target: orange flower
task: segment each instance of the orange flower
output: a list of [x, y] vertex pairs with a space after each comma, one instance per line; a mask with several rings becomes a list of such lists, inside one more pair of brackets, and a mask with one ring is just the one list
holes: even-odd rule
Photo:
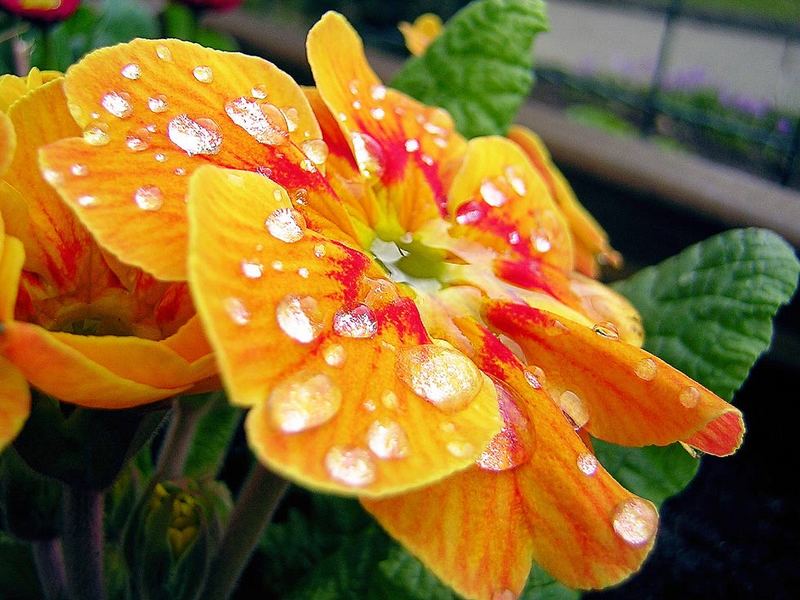
[[[61, 78], [51, 73], [43, 79], [35, 70], [26, 80], [7, 75], [0, 79], [0, 90], [10, 106], [0, 117], [0, 166], [3, 170], [0, 182], [0, 249], [0, 371], [4, 396], [0, 411], [0, 446], [12, 439], [23, 423], [30, 403], [28, 384], [63, 401], [89, 407], [120, 408], [156, 401], [186, 391], [215, 373], [213, 357], [199, 327], [185, 284], [166, 284], [122, 264], [98, 247], [70, 210], [47, 183], [63, 176], [50, 170], [39, 176], [37, 149], [53, 141], [80, 133], [68, 111]], [[89, 177], [89, 167], [75, 159], [68, 169], [71, 177]], [[16, 101], [11, 97], [13, 89], [18, 91]], [[87, 195], [80, 202], [90, 203]]]
[[[658, 518], [652, 505], [621, 488], [593, 457], [588, 435], [626, 445], [667, 444], [679, 440], [714, 455], [734, 452], [744, 431], [740, 412], [641, 348], [642, 332], [637, 313], [624, 299], [591, 278], [576, 273], [576, 248], [582, 245], [592, 254], [611, 252], [592, 222], [561, 184], [546, 156], [503, 137], [463, 140], [449, 115], [383, 86], [367, 64], [359, 38], [343, 17], [329, 12], [309, 33], [308, 50], [317, 90], [304, 90], [267, 61], [175, 41], [137, 41], [93, 53], [68, 72], [65, 87], [70, 106], [85, 135], [51, 144], [42, 151], [42, 166], [57, 174], [54, 185], [95, 236], [118, 257], [164, 279], [189, 281], [197, 309], [212, 343], [232, 403], [250, 408], [245, 427], [251, 447], [264, 464], [311, 488], [359, 496], [385, 527], [459, 593], [475, 599], [520, 592], [533, 559], [570, 586], [589, 588], [612, 584], [636, 570], [652, 545]], [[69, 175], [75, 160], [89, 167], [86, 178]]]

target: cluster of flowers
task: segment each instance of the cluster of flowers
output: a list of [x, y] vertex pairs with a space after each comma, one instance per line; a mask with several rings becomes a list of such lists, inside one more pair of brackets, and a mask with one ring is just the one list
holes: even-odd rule
[[619, 486], [592, 453], [591, 437], [631, 446], [680, 442], [708, 454], [727, 455], [740, 445], [744, 427], [739, 411], [640, 347], [643, 333], [635, 308], [595, 279], [599, 261], [618, 261], [602, 230], [580, 206], [535, 134], [516, 126], [507, 135], [464, 140], [448, 114], [385, 87], [367, 64], [360, 39], [343, 17], [329, 12], [309, 32], [308, 53], [317, 88], [302, 88], [274, 65], [259, 58], [216, 51], [176, 40], [138, 40], [92, 53], [63, 75], [50, 72], [0, 78], [0, 445], [14, 440], [30, 409], [30, 386], [72, 405], [121, 409], [225, 384], [230, 402], [249, 409], [245, 430], [256, 457], [268, 467], [311, 489], [357, 496], [382, 525], [458, 592], [473, 598], [508, 598], [520, 593], [534, 560], [568, 586], [593, 589], [617, 582], [638, 568], [652, 546], [659, 518], [653, 505]]

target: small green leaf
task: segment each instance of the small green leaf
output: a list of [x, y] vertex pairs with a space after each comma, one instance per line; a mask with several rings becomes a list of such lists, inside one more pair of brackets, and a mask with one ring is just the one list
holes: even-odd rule
[[461, 133], [468, 137], [505, 133], [534, 83], [532, 46], [536, 34], [546, 30], [548, 26], [544, 2], [540, 0], [479, 0], [465, 7], [449, 21], [443, 33], [431, 43], [424, 55], [409, 60], [393, 80], [392, 86], [427, 104], [443, 107], [451, 113]]
[[460, 598], [450, 588], [446, 586], [420, 561], [400, 546], [396, 545], [389, 550], [389, 556], [378, 564], [378, 568], [382, 577], [381, 586], [381, 591], [386, 598], [404, 598], [410, 600], [456, 600]]

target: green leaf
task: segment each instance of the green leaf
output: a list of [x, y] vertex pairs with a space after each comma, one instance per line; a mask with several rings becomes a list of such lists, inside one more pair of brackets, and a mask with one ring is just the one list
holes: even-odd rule
[[161, 15], [165, 37], [194, 41], [194, 35], [197, 29], [197, 24], [195, 16], [191, 9], [186, 5], [175, 3], [169, 3]]
[[200, 419], [184, 466], [184, 474], [191, 478], [213, 477], [219, 469], [225, 457], [226, 451], [239, 423], [241, 416], [241, 410], [230, 405], [223, 393], [213, 393], [182, 399], [181, 402], [188, 401], [208, 405], [203, 407], [204, 413]]
[[461, 598], [446, 586], [420, 561], [400, 546], [396, 545], [390, 549], [388, 558], [380, 562], [378, 566], [382, 580], [381, 590], [386, 598], [404, 598], [410, 600], [454, 600]]
[[197, 30], [194, 41], [206, 47], [224, 51], [232, 52], [239, 50], [239, 46], [234, 37], [224, 33], [213, 30], [201, 28]]
[[[643, 270], [614, 287], [633, 303], [642, 315], [646, 333], [644, 347], [729, 401], [744, 380], [752, 365], [769, 346], [773, 331], [772, 320], [779, 307], [789, 301], [796, 287], [800, 266], [791, 246], [774, 233], [759, 228], [729, 231], [695, 245], [657, 265]], [[658, 504], [680, 491], [691, 481], [700, 464], [678, 444], [665, 447], [625, 448], [597, 441], [595, 447], [598, 457], [607, 470], [627, 489]]]
[[135, 38], [156, 38], [159, 34], [158, 22], [155, 15], [142, 3], [125, 0], [105, 0], [101, 17], [96, 29], [93, 44], [95, 48], [109, 46], [123, 42], [127, 42]]
[[575, 600], [580, 597], [581, 593], [575, 590], [570, 589], [564, 586], [548, 574], [547, 574], [539, 565], [534, 564], [525, 587], [518, 600]]
[[532, 46], [536, 34], [548, 28], [544, 2], [540, 0], [479, 0], [465, 7], [449, 21], [443, 33], [431, 43], [424, 55], [409, 60], [393, 80], [392, 86], [427, 104], [443, 107], [451, 113], [461, 133], [468, 137], [505, 133], [534, 83]]
[[19, 542], [10, 536], [0, 531], [0, 597], [10, 600], [37, 600], [43, 597], [38, 581], [30, 545]]

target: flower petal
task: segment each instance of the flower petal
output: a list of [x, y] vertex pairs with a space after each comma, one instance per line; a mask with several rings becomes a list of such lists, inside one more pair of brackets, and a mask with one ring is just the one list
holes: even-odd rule
[[15, 306], [17, 299], [20, 277], [25, 258], [25, 253], [21, 242], [14, 237], [6, 235], [3, 229], [4, 221], [0, 213], [0, 324], [13, 319]]
[[[320, 129], [300, 87], [286, 74], [264, 59], [213, 50], [178, 40], [138, 40], [93, 52], [67, 72], [66, 88], [72, 114], [84, 131], [84, 139], [74, 138], [51, 145], [42, 151], [42, 166], [61, 176], [55, 186], [101, 243], [124, 262], [135, 265], [163, 280], [185, 280], [187, 232], [184, 197], [192, 170], [207, 163], [261, 172], [304, 197], [309, 206], [349, 234], [354, 233], [341, 204], [330, 194], [319, 195], [328, 186], [312, 160], [304, 155], [303, 143], [320, 138]], [[75, 175], [70, 169], [75, 163], [85, 166], [85, 174]]]
[[21, 429], [30, 411], [30, 392], [27, 382], [14, 365], [0, 355], [0, 452], [14, 439]]
[[521, 346], [528, 360], [544, 371], [548, 391], [569, 413], [595, 437], [614, 443], [627, 446], [660, 445], [683, 441], [706, 453], [722, 456], [733, 453], [741, 443], [744, 431], [742, 416], [737, 409], [660, 359], [635, 346], [620, 341], [602, 331], [595, 331], [549, 313], [525, 306], [501, 302], [487, 302], [483, 312], [489, 323], [511, 337]]
[[441, 19], [438, 15], [431, 13], [426, 13], [417, 17], [413, 23], [401, 22], [398, 27], [403, 36], [407, 48], [412, 55], [417, 56], [423, 54], [432, 41], [440, 35], [443, 29], [443, 24]]
[[415, 230], [428, 221], [443, 214], [446, 207], [445, 184], [463, 153], [464, 141], [455, 129], [452, 118], [442, 109], [428, 107], [394, 90], [387, 90], [367, 62], [360, 38], [343, 16], [328, 11], [309, 32], [307, 45], [309, 62], [320, 94], [331, 112], [339, 121], [362, 173], [383, 191], [381, 200], [384, 205], [380, 234], [388, 238]]
[[621, 255], [611, 248], [607, 234], [592, 216], [578, 201], [570, 185], [552, 161], [548, 150], [540, 138], [531, 130], [523, 126], [515, 125], [510, 128], [508, 137], [520, 146], [544, 180], [552, 196], [568, 223], [575, 242], [576, 267], [587, 276], [594, 277], [598, 271], [598, 260], [616, 267], [621, 265]]
[[12, 162], [16, 146], [16, 137], [12, 121], [9, 118], [5, 113], [0, 112], [0, 175], [3, 174]]
[[[327, 236], [325, 229], [312, 221], [304, 222], [294, 212], [287, 193], [275, 183], [253, 174], [203, 167], [192, 178], [189, 194], [190, 238], [190, 280], [198, 312], [214, 347], [231, 402], [252, 407], [246, 425], [249, 441], [259, 459], [285, 475], [317, 489], [368, 496], [394, 493], [436, 480], [470, 464], [500, 426], [493, 386], [463, 355], [452, 349], [433, 345], [420, 320], [417, 309], [365, 254]], [[431, 401], [418, 397], [411, 388], [434, 395]], [[443, 423], [457, 431], [457, 440], [441, 429]], [[436, 385], [458, 387], [453, 394]]]
[[[652, 547], [658, 517], [653, 506], [624, 490], [594, 459], [549, 396], [531, 379], [527, 379], [523, 367], [496, 337], [469, 319], [458, 319], [459, 326], [475, 348], [474, 361], [497, 382], [506, 420], [505, 439], [500, 434], [473, 468], [457, 474], [423, 490], [376, 501], [363, 501], [365, 506], [393, 536], [421, 558], [435, 573], [465, 597], [490, 600], [501, 596], [504, 590], [520, 595], [533, 559], [566, 585], [578, 588], [601, 587], [616, 583], [637, 569]], [[617, 532], [619, 508], [629, 502], [643, 511], [642, 536], [632, 543]], [[516, 420], [516, 429], [508, 426]]]

